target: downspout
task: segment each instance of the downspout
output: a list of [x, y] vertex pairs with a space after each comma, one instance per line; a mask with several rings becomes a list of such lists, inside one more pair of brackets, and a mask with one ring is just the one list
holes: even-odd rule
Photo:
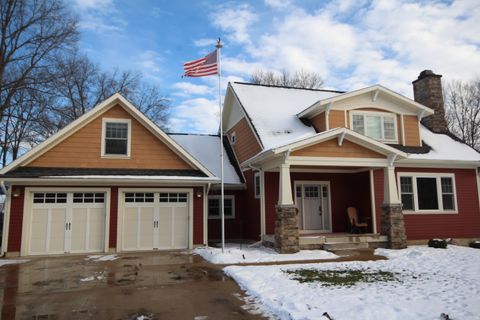
[[8, 239], [7, 238], [8, 223], [9, 219], [7, 219], [7, 214], [9, 217], [10, 209], [9, 211], [10, 203], [9, 199], [10, 197], [10, 190], [7, 190], [5, 183], [2, 179], [0, 182], [0, 187], [3, 192], [5, 196], [3, 211], [4, 212], [3, 217], [3, 218], [2, 241], [1, 246], [0, 256], [4, 256], [6, 251], [6, 247]]
[[206, 189], [204, 185], [204, 226], [203, 230], [204, 234], [204, 243], [208, 248], [208, 195], [211, 187], [211, 183], [208, 183]]
[[260, 173], [260, 230], [260, 241], [256, 243], [253, 244], [253, 246], [263, 243], [266, 231], [265, 207], [264, 176], [264, 171], [260, 168], [255, 167], [250, 164], [249, 163], [249, 168]]

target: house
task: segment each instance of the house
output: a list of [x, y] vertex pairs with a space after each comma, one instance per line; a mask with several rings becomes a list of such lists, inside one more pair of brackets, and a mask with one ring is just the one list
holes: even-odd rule
[[[446, 131], [440, 77], [425, 70], [414, 83], [415, 101], [378, 85], [351, 92], [301, 89], [236, 83], [229, 84], [225, 98], [223, 118], [225, 200], [225, 227], [227, 239], [261, 240], [274, 246], [280, 252], [297, 251], [300, 247], [325, 245], [326, 235], [348, 234], [346, 209], [353, 205], [368, 222], [368, 234], [394, 248], [404, 247], [407, 240], [420, 240], [435, 237], [480, 238], [479, 180], [480, 154], [458, 141]], [[205, 244], [220, 237], [220, 137], [207, 135], [166, 134], [119, 94], [115, 94], [0, 171], [0, 183], [8, 191], [2, 249], [9, 255], [28, 255], [182, 249]]]

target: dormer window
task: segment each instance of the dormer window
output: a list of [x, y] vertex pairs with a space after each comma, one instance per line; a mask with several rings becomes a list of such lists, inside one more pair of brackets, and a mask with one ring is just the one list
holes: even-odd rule
[[131, 131], [131, 119], [111, 119], [103, 118], [102, 129], [102, 157], [130, 157]]
[[351, 113], [351, 122], [353, 131], [377, 140], [389, 143], [395, 143], [398, 141], [397, 134], [396, 118], [395, 114], [378, 112], [363, 112], [355, 111]]

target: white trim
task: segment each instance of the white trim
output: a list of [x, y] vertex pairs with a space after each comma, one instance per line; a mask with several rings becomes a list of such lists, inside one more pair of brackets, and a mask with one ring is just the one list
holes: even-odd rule
[[208, 208], [208, 191], [209, 193], [208, 187], [204, 186], [202, 187], [203, 195], [203, 241], [204, 245], [208, 246], [208, 218], [206, 212], [207, 214]]
[[266, 234], [266, 229], [265, 198], [265, 175], [264, 170], [260, 171], [260, 217], [261, 237], [262, 241], [264, 239], [263, 238]]
[[372, 223], [372, 231], [374, 234], [377, 233], [376, 216], [376, 210], [375, 195], [374, 176], [374, 170], [370, 168], [369, 172], [370, 188], [371, 205]]
[[291, 156], [289, 160], [289, 165], [324, 166], [332, 166], [369, 167], [388, 167], [388, 159], [372, 158], [353, 158], [319, 157], [296, 156]]
[[[99, 188], [77, 187], [26, 187], [24, 190], [24, 197], [23, 218], [22, 227], [21, 248], [20, 252], [21, 256], [26, 256], [30, 255], [29, 249], [30, 247], [31, 219], [33, 200], [32, 196], [34, 192], [51, 192], [72, 193], [77, 191], [80, 192], [100, 192], [105, 193], [104, 206], [105, 210], [104, 251], [105, 253], [109, 252], [109, 244], [110, 206], [111, 188]], [[66, 206], [69, 203], [65, 203]]]
[[[455, 175], [454, 173], [446, 173], [440, 172], [436, 173], [426, 172], [399, 172], [397, 175], [398, 192], [400, 201], [401, 201], [401, 190], [400, 177], [412, 177], [412, 184], [414, 200], [414, 210], [403, 210], [403, 214], [420, 214], [418, 215], [427, 214], [458, 214], [457, 190], [456, 186]], [[418, 197], [417, 182], [417, 178], [436, 178], [437, 200], [439, 209], [431, 210], [422, 210], [418, 208]], [[451, 178], [452, 182], [455, 210], [444, 210], [443, 205], [441, 185], [441, 177]]]
[[[102, 118], [101, 144], [101, 158], [122, 159], [130, 159], [131, 153], [131, 132], [132, 130], [131, 119], [108, 118]], [[106, 145], [105, 147], [106, 137], [106, 123], [127, 123], [127, 134], [128, 132], [127, 141], [127, 154], [123, 155], [119, 154], [106, 154], [105, 151]]]
[[401, 131], [402, 141], [402, 145], [404, 146], [406, 145], [405, 136], [405, 132], [404, 119], [404, 115], [402, 114], [401, 113], [400, 118]]
[[[232, 201], [232, 214], [231, 216], [227, 216], [225, 213], [225, 219], [235, 219], [235, 195], [224, 195], [224, 199], [231, 199]], [[207, 212], [208, 220], [217, 220], [221, 219], [221, 215], [220, 215], [217, 217], [211, 217], [210, 218], [208, 210], [209, 210], [207, 203]], [[219, 195], [210, 195], [209, 194], [208, 199], [221, 199], [221, 196]], [[219, 201], [219, 211], [220, 209], [220, 202], [222, 201]]]
[[196, 186], [201, 186], [207, 183], [218, 183], [220, 179], [216, 178], [214, 179], [210, 178], [182, 177], [160, 176], [157, 178], [148, 177], [130, 176], [117, 177], [113, 176], [103, 176], [86, 177], [77, 176], [75, 177], [65, 177], [27, 178], [5, 178], [3, 181], [14, 183], [16, 185], [56, 185], [60, 184], [67, 185], [84, 185], [86, 184], [100, 186], [111, 186], [112, 183], [133, 186], [158, 185], [159, 183], [173, 185], [185, 186], [185, 184]]
[[34, 160], [77, 131], [117, 104], [119, 104], [131, 115], [160, 140], [165, 143], [177, 154], [184, 160], [194, 167], [199, 169], [209, 177], [215, 176], [203, 165], [171, 138], [119, 93], [116, 93], [102, 102], [86, 113], [29, 151], [11, 163], [7, 166], [0, 170], [0, 174], [4, 174], [21, 165], [25, 165]]
[[11, 184], [7, 191], [6, 197], [5, 198], [4, 217], [4, 221], [2, 233], [2, 241], [1, 246], [2, 250], [1, 254], [2, 256], [7, 252], [8, 248], [8, 244], [10, 224], [10, 213], [11, 209], [12, 193], [12, 186]]
[[[292, 173], [298, 172], [307, 173], [344, 173], [348, 174], [357, 173], [368, 171], [370, 170], [366, 168], [354, 169], [333, 169], [313, 168], [292, 168], [291, 166], [290, 171]], [[278, 172], [278, 168], [276, 169], [269, 170], [269, 172]]]
[[[331, 204], [331, 188], [330, 181], [303, 180], [294, 180], [294, 195], [295, 193], [294, 200], [295, 198], [294, 204], [298, 209], [299, 207], [295, 200], [297, 199], [296, 190], [298, 185], [318, 185], [322, 186], [326, 185], [328, 188], [328, 204], [330, 227], [329, 229], [313, 230], [315, 229], [305, 229], [305, 211], [303, 207], [304, 193], [302, 188], [302, 206], [301, 210], [302, 214], [302, 229], [299, 231], [308, 232], [326, 232], [324, 233], [332, 232], [333, 228], [333, 224]], [[323, 197], [321, 187], [319, 193], [320, 198]]]
[[426, 116], [431, 115], [435, 112], [433, 110], [417, 102], [410, 99], [391, 90], [387, 88], [377, 84], [372, 86], [337, 95], [327, 99], [320, 100], [301, 112], [296, 115], [300, 118], [303, 117], [308, 117], [316, 112], [318, 113], [318, 109], [327, 104], [331, 102], [335, 102], [350, 98], [355, 96], [360, 95], [377, 90], [382, 93], [400, 100], [402, 102], [409, 106], [417, 112], [418, 110], [425, 111]]
[[[260, 173], [258, 172], [254, 172], [254, 198], [256, 199], [260, 199], [261, 197], [262, 192], [261, 187], [261, 180]], [[258, 195], [257, 192], [257, 186], [258, 188]], [[257, 181], [257, 177], [258, 179], [258, 184]]]
[[[358, 115], [363, 116], [363, 123], [364, 131], [363, 135], [380, 142], [387, 143], [398, 143], [398, 133], [397, 118], [397, 114], [388, 112], [369, 111], [367, 110], [363, 111], [359, 110], [360, 111], [352, 110], [350, 113], [350, 122], [352, 125], [352, 131], [353, 129], [353, 116]], [[382, 139], [378, 139], [371, 137], [367, 135], [367, 130], [366, 117], [368, 116], [375, 116], [380, 117], [381, 121], [380, 126], [381, 124], [381, 132], [383, 137]], [[392, 118], [394, 125], [394, 134], [395, 138], [392, 140], [384, 138], [385, 133], [384, 122], [384, 118]]]
[[349, 128], [349, 126], [347, 126], [347, 110], [344, 110], [344, 126], [345, 128]]
[[117, 243], [116, 252], [126, 252], [123, 248], [123, 225], [125, 206], [125, 202], [123, 199], [122, 195], [127, 192], [140, 192], [167, 193], [171, 192], [180, 193], [188, 193], [188, 201], [187, 205], [188, 211], [188, 249], [193, 249], [193, 221], [194, 215], [193, 210], [194, 192], [193, 188], [118, 188], [118, 192], [117, 235]]

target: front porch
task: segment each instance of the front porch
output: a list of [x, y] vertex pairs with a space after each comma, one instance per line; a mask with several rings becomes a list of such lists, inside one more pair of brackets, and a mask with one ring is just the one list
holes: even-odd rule
[[[320, 249], [330, 251], [365, 249], [385, 248], [388, 244], [388, 237], [377, 233], [354, 234], [348, 233], [342, 233], [319, 233], [301, 234], [299, 237], [299, 250], [313, 250]], [[264, 240], [264, 245], [271, 247], [275, 247], [275, 235], [265, 235]]]

